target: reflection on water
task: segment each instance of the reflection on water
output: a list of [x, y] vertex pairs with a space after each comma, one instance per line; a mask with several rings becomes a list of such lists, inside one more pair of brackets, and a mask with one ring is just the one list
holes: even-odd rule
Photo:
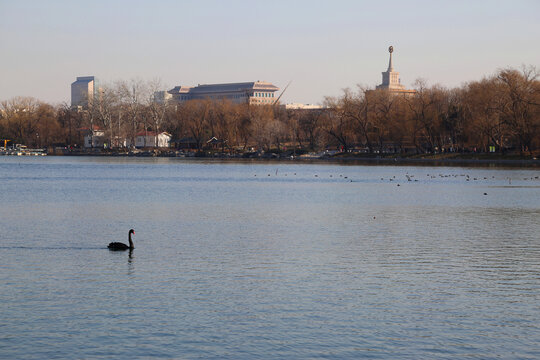
[[128, 275], [131, 276], [134, 274], [134, 253], [133, 255], [134, 250], [132, 249], [130, 249], [128, 255]]
[[[50, 158], [46, 159], [0, 159], [1, 202], [0, 215], [0, 353], [7, 358], [310, 358], [491, 358], [539, 358], [540, 242], [539, 170], [325, 165], [311, 164], [186, 162], [169, 159]], [[108, 252], [107, 243], [123, 237], [128, 228], [138, 229], [135, 252]]]

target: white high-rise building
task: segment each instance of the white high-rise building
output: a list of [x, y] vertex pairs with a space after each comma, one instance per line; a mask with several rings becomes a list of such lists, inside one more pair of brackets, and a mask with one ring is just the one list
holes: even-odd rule
[[87, 108], [89, 103], [93, 99], [95, 92], [96, 87], [95, 80], [94, 76], [86, 76], [82, 77], [77, 77], [75, 82], [71, 83], [71, 107], [78, 107]]

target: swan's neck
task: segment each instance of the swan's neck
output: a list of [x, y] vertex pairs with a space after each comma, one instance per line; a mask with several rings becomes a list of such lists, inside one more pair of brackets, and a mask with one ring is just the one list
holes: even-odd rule
[[134, 246], [132, 240], [132, 236], [131, 231], [128, 236], [129, 245], [130, 249], [134, 249]]

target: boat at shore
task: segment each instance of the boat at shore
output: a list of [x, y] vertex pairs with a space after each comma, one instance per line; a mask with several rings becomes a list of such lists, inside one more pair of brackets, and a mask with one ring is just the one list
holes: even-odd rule
[[46, 156], [47, 154], [46, 150], [42, 149], [29, 149], [24, 146], [19, 146], [21, 147], [9, 148], [3, 148], [5, 147], [0, 148], [0, 155], [11, 156]]

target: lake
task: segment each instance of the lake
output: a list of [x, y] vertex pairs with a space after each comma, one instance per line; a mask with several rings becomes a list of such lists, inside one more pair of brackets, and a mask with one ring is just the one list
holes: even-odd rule
[[[232, 359], [485, 358], [540, 358], [540, 170], [532, 169], [408, 166], [363, 166], [321, 163], [229, 162], [152, 158], [46, 157], [0, 157], [0, 359], [145, 359], [149, 358]], [[135, 229], [133, 252], [109, 252], [106, 246], [111, 241], [126, 242], [129, 228]]]

